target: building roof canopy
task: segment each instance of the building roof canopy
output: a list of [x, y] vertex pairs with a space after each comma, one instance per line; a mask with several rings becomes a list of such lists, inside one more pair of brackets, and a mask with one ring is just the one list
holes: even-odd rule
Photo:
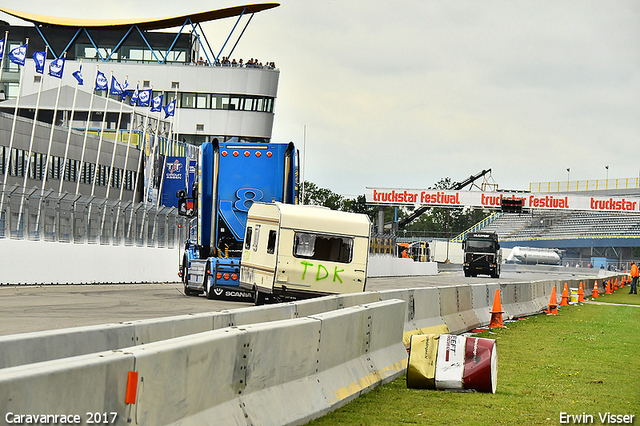
[[171, 28], [183, 25], [186, 19], [190, 19], [194, 23], [216, 20], [240, 15], [246, 13], [254, 13], [277, 7], [280, 3], [261, 3], [255, 4], [244, 5], [178, 16], [159, 18], [154, 18], [136, 19], [132, 18], [120, 19], [99, 19], [67, 18], [53, 17], [17, 11], [0, 7], [0, 11], [38, 25], [50, 26], [95, 28], [95, 27], [116, 29], [122, 27], [130, 27], [134, 25], [138, 26], [142, 30], [154, 30]]

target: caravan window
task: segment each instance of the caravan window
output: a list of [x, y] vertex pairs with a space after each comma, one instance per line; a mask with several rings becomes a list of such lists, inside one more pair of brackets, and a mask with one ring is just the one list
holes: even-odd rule
[[276, 240], [276, 236], [277, 234], [275, 230], [270, 230], [269, 232], [269, 236], [267, 246], [267, 253], [272, 255], [275, 251]]
[[245, 240], [244, 245], [245, 243], [245, 249], [249, 249], [251, 245], [252, 229], [251, 227], [247, 227], [246, 231]]
[[352, 259], [353, 247], [353, 238], [338, 236], [318, 234], [314, 234], [305, 232], [296, 232], [294, 239], [294, 247], [293, 252], [295, 257], [299, 257], [336, 262], [346, 263], [350, 263]]

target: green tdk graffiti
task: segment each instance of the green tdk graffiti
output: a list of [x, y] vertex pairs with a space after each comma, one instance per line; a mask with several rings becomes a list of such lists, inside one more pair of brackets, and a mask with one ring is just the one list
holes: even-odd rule
[[[315, 276], [316, 281], [320, 281], [329, 277], [329, 273], [326, 267], [321, 264], [318, 264], [317, 269], [316, 278]], [[338, 272], [344, 272], [344, 269], [338, 270], [337, 265], [334, 269], [333, 278], [334, 283], [337, 279], [341, 283], [344, 281], [339, 277]], [[314, 265], [313, 263], [302, 261], [301, 264], [304, 265], [304, 270], [302, 276], [302, 280], [304, 280], [307, 272], [307, 267], [313, 267]]]

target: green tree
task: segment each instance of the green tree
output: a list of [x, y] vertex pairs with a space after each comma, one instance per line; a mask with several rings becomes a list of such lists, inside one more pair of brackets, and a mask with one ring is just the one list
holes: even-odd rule
[[334, 210], [343, 210], [344, 204], [344, 197], [326, 188], [322, 188], [311, 182], [305, 180], [304, 185], [304, 198], [303, 203], [309, 205], [325, 206]]

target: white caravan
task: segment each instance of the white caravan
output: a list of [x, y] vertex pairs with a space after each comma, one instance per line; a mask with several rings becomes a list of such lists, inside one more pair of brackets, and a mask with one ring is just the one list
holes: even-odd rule
[[361, 292], [365, 290], [369, 246], [370, 222], [366, 215], [331, 210], [325, 207], [256, 202], [249, 208], [240, 271], [240, 287], [254, 292], [255, 304], [263, 304], [266, 298], [273, 300], [301, 299], [331, 294]]

